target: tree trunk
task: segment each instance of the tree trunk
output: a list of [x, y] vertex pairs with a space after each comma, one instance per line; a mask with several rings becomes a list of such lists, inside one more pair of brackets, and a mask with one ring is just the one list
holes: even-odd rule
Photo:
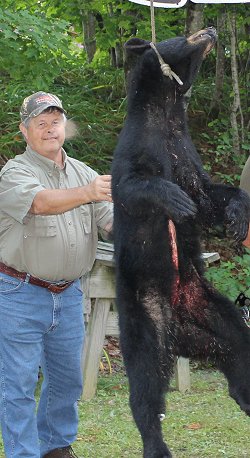
[[[203, 15], [204, 5], [200, 4], [196, 4], [189, 1], [187, 5], [187, 10], [185, 28], [185, 34], [188, 36], [202, 29], [203, 25]], [[192, 87], [190, 87], [190, 89], [186, 92], [184, 100], [185, 106], [185, 110], [187, 110], [192, 91]]]
[[204, 6], [201, 4], [196, 4], [189, 1], [187, 5], [187, 10], [185, 28], [185, 34], [188, 36], [202, 29], [203, 25], [203, 14]]
[[226, 24], [226, 15], [225, 10], [223, 7], [221, 10], [221, 14], [218, 15], [217, 20], [217, 29], [218, 35], [217, 48], [216, 67], [215, 88], [211, 104], [210, 111], [214, 118], [218, 118], [220, 112], [223, 95], [223, 90], [225, 67], [225, 38], [226, 30], [225, 32]]
[[[117, 40], [116, 41], [115, 46], [111, 47], [109, 51], [110, 55], [110, 58], [112, 67], [118, 68], [122, 68], [124, 59], [123, 52], [123, 48], [121, 43], [121, 39], [123, 35], [123, 29], [121, 28], [117, 28], [116, 33]], [[114, 17], [122, 14], [122, 12], [118, 7], [118, 9], [114, 11], [113, 6], [110, 2], [109, 7], [109, 13], [110, 17]]]
[[118, 68], [122, 68], [123, 66], [123, 49], [121, 44], [117, 42], [115, 46], [115, 47], [110, 48], [111, 63], [112, 67]]
[[84, 12], [83, 10], [82, 15], [82, 24], [83, 32], [84, 46], [87, 54], [88, 62], [92, 62], [94, 56], [96, 51], [95, 29], [95, 17], [93, 13], [88, 11]]
[[[234, 96], [233, 103], [231, 109], [231, 117], [230, 115], [232, 130], [233, 128], [233, 143], [234, 151], [238, 156], [240, 153], [240, 145], [242, 140], [243, 143], [244, 137], [244, 125], [243, 112], [242, 114], [240, 95], [238, 77], [238, 71], [236, 53], [236, 13], [234, 12], [232, 13], [228, 12], [228, 20], [230, 33], [231, 47], [231, 67], [232, 81]], [[238, 126], [237, 117], [238, 113], [240, 115], [241, 133], [241, 140], [240, 138], [239, 128]]]

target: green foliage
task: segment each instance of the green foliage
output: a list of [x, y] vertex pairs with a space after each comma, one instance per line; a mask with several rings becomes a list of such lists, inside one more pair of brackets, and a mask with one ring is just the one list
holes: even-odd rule
[[[200, 133], [201, 140], [206, 143], [206, 158], [212, 163], [213, 169], [212, 173], [214, 177], [218, 177], [218, 181], [230, 184], [232, 185], [239, 184], [241, 171], [246, 160], [246, 156], [243, 154], [239, 155], [235, 154], [233, 144], [233, 131], [230, 124], [230, 119], [225, 115], [217, 119], [215, 119], [207, 124], [206, 130]], [[250, 150], [250, 133], [245, 130], [245, 139], [241, 147], [243, 153]], [[212, 167], [208, 163], [208, 170], [211, 171]]]
[[[5, 0], [4, 5], [0, 10], [0, 120], [2, 135], [0, 139], [0, 146], [2, 154], [9, 156], [22, 152], [24, 144], [18, 132], [19, 108], [24, 97], [36, 90], [48, 90], [61, 96], [68, 109], [68, 115], [76, 121], [79, 134], [67, 142], [67, 148], [70, 154], [80, 158], [100, 171], [108, 171], [113, 150], [124, 119], [126, 103], [122, 70], [113, 69], [110, 65], [110, 48], [118, 46], [121, 51], [124, 42], [132, 36], [138, 36], [147, 39], [151, 39], [150, 9], [145, 6], [134, 4], [126, 0], [40, 0]], [[221, 114], [214, 120], [209, 111], [214, 89], [216, 54], [214, 50], [204, 62], [198, 79], [193, 89], [190, 105], [190, 122], [194, 114], [196, 123], [192, 133], [193, 138], [199, 149], [199, 144], [204, 145], [206, 168], [225, 182], [238, 182], [240, 170], [245, 159], [244, 155], [240, 158], [235, 157], [232, 145], [232, 135], [228, 113], [232, 92], [229, 45], [227, 37], [227, 44], [224, 90]], [[156, 39], [161, 40], [184, 33], [187, 7], [176, 9], [155, 8]], [[249, 48], [246, 32], [247, 23], [246, 5], [237, 5], [238, 46], [239, 52], [240, 86], [244, 115], [247, 116], [246, 65]], [[95, 15], [95, 28], [96, 52], [93, 62], [89, 65], [82, 45], [83, 37], [83, 20], [89, 12]], [[223, 5], [205, 5], [204, 10], [204, 25], [216, 25], [217, 16], [223, 11]], [[241, 149], [248, 152], [250, 141], [246, 135]]]
[[118, 135], [122, 127], [125, 115], [124, 110], [124, 106], [126, 102], [124, 88], [124, 79], [123, 70], [113, 70], [108, 67], [103, 67], [101, 74], [90, 66], [84, 66], [80, 75], [77, 69], [69, 73], [62, 74], [52, 89], [63, 99], [67, 112], [68, 118], [75, 122], [77, 129], [77, 135], [67, 141], [65, 146], [69, 155], [83, 161], [96, 170], [101, 173], [106, 173], [110, 171], [110, 166]]
[[[205, 76], [203, 67], [197, 82], [194, 85], [192, 92], [189, 109], [191, 114], [190, 119], [192, 135], [199, 149], [199, 145], [201, 145], [201, 151], [206, 169], [214, 176], [218, 177], [218, 180], [230, 184], [239, 184], [240, 174], [246, 159], [247, 154], [250, 149], [250, 133], [246, 126], [244, 130], [243, 135], [244, 140], [242, 141], [241, 148], [243, 154], [239, 155], [235, 153], [233, 145], [233, 132], [228, 112], [231, 106], [231, 100], [229, 96], [231, 89], [231, 79], [225, 75], [224, 94], [221, 104], [221, 111], [215, 119], [210, 112], [211, 102], [213, 97], [214, 85], [214, 75]], [[247, 91], [243, 91], [244, 83], [244, 78], [240, 80], [242, 96], [241, 99], [245, 121], [245, 125], [247, 125], [247, 102]], [[199, 118], [195, 115], [199, 113]], [[194, 115], [194, 121], [191, 120]]]
[[[107, 173], [110, 169], [110, 165], [117, 138], [124, 120], [126, 99], [125, 95], [123, 70], [114, 71], [109, 68], [103, 68], [101, 74], [89, 67], [85, 66], [81, 69], [77, 68], [61, 72], [60, 76], [50, 85], [46, 87], [47, 90], [56, 94], [63, 100], [63, 104], [67, 112], [67, 117], [76, 124], [76, 134], [66, 141], [65, 147], [69, 155], [83, 161], [101, 173]], [[18, 131], [18, 127], [20, 120], [19, 111], [23, 98], [31, 93], [32, 89], [21, 82], [14, 81], [6, 87], [0, 81], [0, 122], [2, 134], [0, 138], [0, 150], [3, 155], [9, 157], [23, 152], [25, 143], [21, 135]], [[40, 90], [37, 85], [34, 90]]]
[[27, 10], [20, 10], [17, 12], [5, 9], [0, 9], [0, 63], [4, 77], [17, 80], [21, 80], [33, 88], [39, 87], [45, 90], [48, 86], [60, 72], [66, 58], [71, 58], [69, 51], [69, 40], [66, 31], [69, 24], [63, 20], [54, 21], [43, 16], [30, 14]]
[[242, 256], [237, 256], [233, 257], [231, 261], [221, 261], [220, 266], [211, 267], [207, 270], [206, 275], [207, 279], [212, 282], [215, 287], [223, 294], [235, 301], [240, 292], [243, 292], [250, 288], [250, 250], [246, 249], [246, 253]]

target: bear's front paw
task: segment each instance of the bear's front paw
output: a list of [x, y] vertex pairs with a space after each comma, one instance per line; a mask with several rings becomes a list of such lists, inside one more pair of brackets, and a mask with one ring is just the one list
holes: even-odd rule
[[225, 220], [227, 231], [228, 236], [232, 237], [236, 242], [241, 242], [246, 239], [248, 231], [249, 223], [249, 217], [248, 213], [240, 202], [235, 199], [231, 199], [231, 200], [225, 211]]
[[247, 236], [249, 223], [245, 220], [240, 221], [232, 220], [231, 222], [226, 225], [227, 231], [228, 236], [232, 238], [237, 242], [243, 242], [246, 238]]
[[197, 208], [195, 204], [191, 198], [177, 185], [171, 183], [171, 187], [169, 187], [168, 192], [166, 206], [166, 210], [169, 217], [175, 222], [181, 222], [185, 218], [190, 217], [194, 217], [197, 212]]

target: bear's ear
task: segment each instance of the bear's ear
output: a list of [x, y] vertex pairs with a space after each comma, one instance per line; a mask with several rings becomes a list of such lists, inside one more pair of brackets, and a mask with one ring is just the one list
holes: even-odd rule
[[134, 53], [138, 55], [141, 55], [145, 50], [150, 48], [150, 41], [148, 41], [138, 38], [132, 38], [125, 43], [125, 49], [127, 53]]

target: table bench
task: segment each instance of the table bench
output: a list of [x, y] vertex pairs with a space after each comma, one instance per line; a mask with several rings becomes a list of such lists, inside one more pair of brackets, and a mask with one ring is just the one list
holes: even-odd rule
[[[83, 358], [83, 370], [84, 382], [83, 399], [90, 399], [95, 395], [96, 391], [100, 361], [104, 345], [105, 336], [119, 336], [118, 315], [115, 309], [115, 282], [114, 251], [113, 244], [101, 242], [98, 243], [96, 258], [93, 268], [88, 276], [82, 279], [82, 286], [85, 293], [85, 319], [87, 326]], [[189, 360], [181, 357], [176, 360], [175, 369], [175, 374], [176, 386], [179, 391], [184, 392], [190, 389], [190, 381]], [[203, 257], [207, 265], [208, 265], [220, 259], [219, 253], [203, 253]]]

